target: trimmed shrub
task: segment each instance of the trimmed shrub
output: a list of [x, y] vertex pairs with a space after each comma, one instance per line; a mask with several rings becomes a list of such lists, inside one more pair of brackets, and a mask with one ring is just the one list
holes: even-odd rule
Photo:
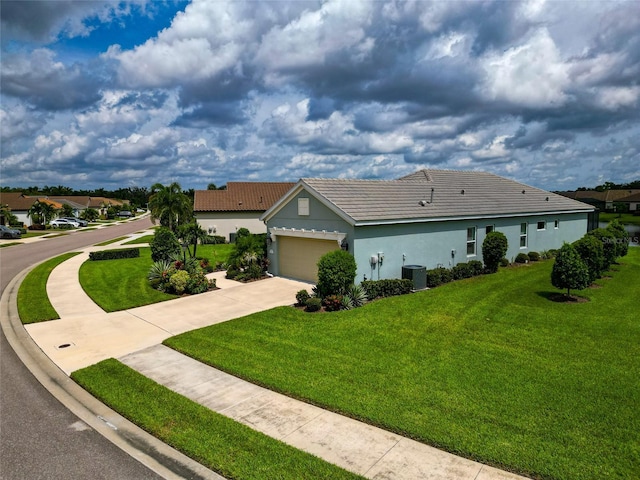
[[327, 312], [338, 311], [342, 309], [343, 295], [328, 295], [322, 300], [322, 304]]
[[467, 263], [461, 262], [453, 267], [452, 272], [454, 280], [458, 280], [472, 277], [472, 271]]
[[382, 280], [368, 280], [361, 283], [362, 288], [365, 290], [366, 296], [370, 299], [380, 298], [407, 294], [410, 293], [414, 283], [409, 279], [384, 279]]
[[161, 227], [155, 230], [154, 236], [150, 243], [151, 253], [151, 257], [154, 262], [164, 260], [171, 260], [173, 256], [180, 255], [181, 253], [181, 247], [174, 233], [169, 229], [165, 227]]
[[486, 235], [482, 245], [482, 252], [484, 265], [489, 273], [496, 273], [501, 260], [506, 255], [508, 248], [508, 242], [506, 237], [502, 232], [492, 231]]
[[610, 231], [614, 236], [616, 240], [615, 245], [616, 257], [621, 257], [625, 256], [628, 252], [629, 240], [629, 233], [625, 229], [623, 225], [615, 218], [606, 228], [606, 230]]
[[500, 261], [500, 266], [503, 267], [508, 267], [510, 265], [510, 261], [505, 257], [503, 257]]
[[529, 260], [528, 254], [520, 252], [516, 257], [514, 261], [516, 262], [514, 263], [524, 264], [528, 262]]
[[302, 306], [306, 305], [307, 300], [311, 297], [308, 291], [304, 289], [303, 290], [299, 290], [296, 294], [296, 298], [297, 304], [298, 306]]
[[322, 302], [320, 298], [316, 297], [312, 297], [307, 300], [305, 310], [309, 312], [316, 312], [320, 310], [322, 306]]
[[190, 274], [187, 281], [185, 291], [191, 294], [196, 294], [203, 293], [209, 290], [210, 284], [203, 271], [201, 270]]
[[93, 261], [108, 260], [119, 259], [132, 258], [136, 258], [140, 256], [139, 248], [127, 248], [129, 249], [107, 250], [92, 252], [89, 253], [89, 259]]
[[340, 250], [334, 250], [323, 255], [318, 262], [318, 281], [316, 286], [318, 297], [323, 298], [329, 295], [342, 295], [354, 282], [357, 267], [354, 257], [346, 251]]
[[540, 255], [538, 252], [534, 251], [528, 253], [528, 257], [529, 261], [535, 262], [540, 260]]
[[580, 257], [587, 267], [589, 274], [590, 283], [600, 277], [603, 270], [604, 254], [604, 250], [602, 242], [592, 235], [586, 235], [574, 242], [573, 246]]
[[602, 272], [606, 271], [615, 262], [616, 256], [616, 238], [612, 231], [604, 228], [598, 228], [587, 233], [587, 234], [595, 237], [603, 244], [603, 255]]
[[468, 262], [468, 265], [471, 271], [473, 277], [474, 276], [478, 276], [483, 274], [484, 272], [484, 266], [482, 262], [478, 260], [472, 260]]
[[580, 290], [586, 288], [590, 284], [588, 268], [582, 260], [575, 249], [571, 244], [565, 243], [556, 256], [551, 275], [551, 282], [554, 287], [567, 290], [568, 297], [571, 289], [575, 289]]
[[212, 235], [206, 235], [201, 241], [202, 244], [222, 244], [226, 243], [226, 240], [224, 236]]
[[432, 288], [439, 286], [439, 285], [447, 283], [453, 280], [453, 276], [452, 271], [443, 267], [439, 267], [427, 271], [427, 287]]

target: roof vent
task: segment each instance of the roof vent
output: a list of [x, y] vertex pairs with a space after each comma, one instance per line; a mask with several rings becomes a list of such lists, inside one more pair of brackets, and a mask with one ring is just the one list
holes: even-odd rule
[[463, 188], [461, 191], [462, 196], [463, 195], [465, 194], [465, 190]]
[[549, 201], [549, 197], [547, 196], [545, 199], [545, 201]]
[[427, 205], [427, 201], [425, 200], [420, 200], [419, 203], [419, 205], [424, 207], [425, 206]]
[[522, 193], [523, 194], [525, 194], [525, 190], [523, 188]]

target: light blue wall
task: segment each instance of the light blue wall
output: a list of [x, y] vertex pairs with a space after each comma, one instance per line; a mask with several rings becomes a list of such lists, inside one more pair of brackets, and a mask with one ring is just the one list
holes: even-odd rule
[[[486, 226], [491, 225], [506, 235], [509, 245], [507, 256], [512, 261], [518, 253], [561, 248], [563, 242], [572, 242], [583, 236], [587, 229], [587, 213], [583, 214], [571, 214], [454, 221], [360, 227], [356, 229], [353, 251], [358, 266], [357, 281], [366, 279], [401, 278], [403, 265], [421, 265], [429, 269], [441, 266], [449, 268], [458, 263], [474, 260], [482, 261], [482, 243], [486, 235]], [[467, 227], [476, 227], [476, 255], [467, 256]], [[527, 247], [519, 248], [520, 224], [526, 222], [528, 226]], [[370, 260], [373, 255], [377, 256], [379, 252], [383, 252], [383, 262], [372, 267]], [[537, 230], [538, 221], [545, 221], [546, 230]], [[554, 228], [555, 219], [559, 221], [558, 229]], [[456, 250], [453, 257], [451, 250]]]
[[[403, 265], [421, 265], [429, 269], [439, 266], [450, 268], [455, 264], [472, 260], [482, 260], [482, 243], [486, 235], [486, 226], [491, 225], [506, 235], [509, 245], [507, 256], [511, 261], [521, 252], [541, 251], [560, 248], [564, 242], [572, 242], [583, 236], [587, 230], [587, 213], [564, 214], [465, 220], [436, 221], [420, 223], [353, 227], [330, 209], [303, 190], [269, 220], [267, 227], [272, 227], [337, 231], [347, 234], [348, 251], [354, 255], [358, 266], [356, 282], [365, 279], [401, 278]], [[467, 256], [467, 227], [476, 227], [476, 255]], [[270, 272], [278, 276], [278, 248], [269, 248]], [[300, 197], [309, 198], [310, 216], [298, 216], [298, 201]], [[528, 224], [527, 246], [520, 249], [520, 223]], [[372, 267], [370, 261], [372, 255], [377, 256], [379, 252], [383, 254], [383, 262]], [[537, 230], [538, 221], [545, 221], [545, 230]], [[555, 219], [559, 222], [558, 229], [554, 228]], [[456, 251], [455, 256], [451, 256], [452, 249]]]

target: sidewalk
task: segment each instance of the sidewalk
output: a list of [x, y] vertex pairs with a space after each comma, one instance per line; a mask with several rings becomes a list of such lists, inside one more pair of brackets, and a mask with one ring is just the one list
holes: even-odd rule
[[300, 282], [276, 278], [245, 284], [227, 281], [220, 272], [219, 290], [198, 295], [108, 314], [92, 302], [78, 284], [78, 270], [91, 249], [122, 248], [120, 242], [105, 247], [93, 247], [56, 267], [52, 273], [47, 288], [51, 302], [61, 316], [60, 320], [29, 325], [24, 327], [42, 350], [67, 374], [104, 359], [114, 357], [155, 381], [209, 408], [288, 444], [371, 479], [494, 480], [514, 480], [522, 477], [438, 450], [432, 447], [262, 388], [212, 368], [161, 345], [164, 339], [182, 332], [236, 318], [279, 305], [290, 305], [298, 290], [310, 287]]

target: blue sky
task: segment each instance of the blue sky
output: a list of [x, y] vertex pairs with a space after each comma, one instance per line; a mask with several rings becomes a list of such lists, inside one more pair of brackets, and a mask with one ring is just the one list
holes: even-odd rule
[[0, 1], [2, 42], [0, 108], [2, 142], [0, 184], [9, 186], [64, 185], [79, 188], [143, 186], [177, 181], [185, 188], [201, 188], [230, 181], [295, 181], [301, 177], [397, 178], [421, 168], [477, 170], [488, 171], [549, 190], [564, 190], [611, 181], [622, 183], [640, 179], [640, 1], [471, 1], [467, 2], [253, 1], [10, 1]]

